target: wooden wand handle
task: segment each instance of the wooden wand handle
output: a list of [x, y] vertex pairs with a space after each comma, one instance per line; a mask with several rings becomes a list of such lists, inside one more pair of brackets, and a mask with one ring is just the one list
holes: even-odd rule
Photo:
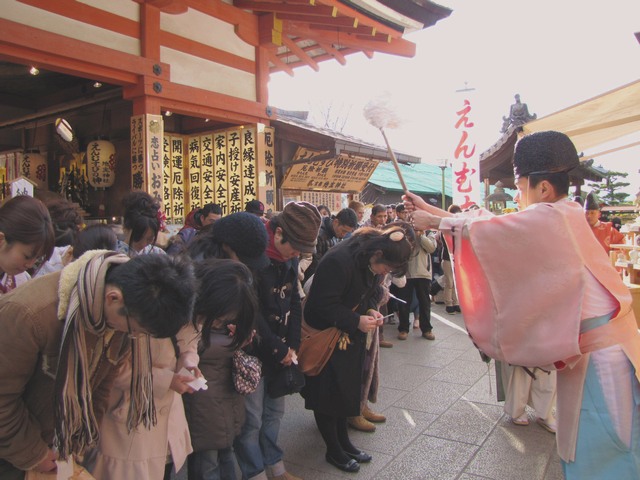
[[409, 192], [403, 177], [396, 157], [390, 145], [386, 135], [383, 128], [380, 128], [380, 130], [387, 146], [388, 151], [390, 155], [395, 169], [401, 185], [404, 192], [407, 193]]

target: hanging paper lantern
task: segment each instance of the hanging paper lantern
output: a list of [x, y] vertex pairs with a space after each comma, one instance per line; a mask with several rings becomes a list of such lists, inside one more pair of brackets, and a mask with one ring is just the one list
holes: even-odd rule
[[115, 156], [116, 154], [114, 145], [110, 142], [105, 140], [95, 140], [90, 142], [87, 148], [87, 157], [88, 179], [90, 185], [96, 188], [105, 188], [113, 185], [115, 178]]
[[20, 174], [35, 183], [37, 188], [46, 190], [48, 187], [48, 170], [46, 157], [38, 152], [28, 152], [24, 153], [20, 162]]

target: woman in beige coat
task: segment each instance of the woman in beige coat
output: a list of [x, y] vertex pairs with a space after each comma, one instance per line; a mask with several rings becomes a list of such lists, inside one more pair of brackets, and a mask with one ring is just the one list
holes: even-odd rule
[[[172, 468], [172, 461], [176, 471], [180, 470], [192, 448], [181, 396], [185, 392], [194, 393], [187, 383], [195, 377], [177, 374], [183, 366], [199, 377], [197, 349], [197, 332], [194, 326], [188, 325], [175, 336], [176, 344], [170, 339], [159, 339], [140, 336], [133, 338], [137, 342], [150, 342], [152, 363], [153, 388], [157, 423], [149, 428], [142, 425], [130, 432], [127, 427], [127, 416], [130, 402], [131, 378], [131, 361], [120, 373], [111, 392], [108, 407], [100, 426], [100, 438], [95, 458], [86, 462], [91, 472], [97, 480], [117, 480], [122, 479], [151, 480], [169, 479]], [[131, 256], [139, 254], [163, 254], [165, 252], [148, 242], [157, 236], [160, 226], [158, 205], [147, 195], [137, 191], [126, 198], [125, 225], [131, 234], [128, 239], [131, 245], [120, 242], [117, 249]]]
[[[186, 383], [195, 377], [176, 374], [183, 366], [198, 375], [197, 332], [191, 324], [178, 332], [176, 347], [170, 339], [161, 339], [151, 338], [150, 342], [153, 363], [153, 387], [157, 420], [157, 424], [149, 429], [141, 425], [129, 434], [127, 427], [127, 414], [129, 407], [131, 378], [130, 363], [120, 373], [111, 392], [108, 409], [103, 418], [100, 429], [100, 440], [96, 456], [96, 460], [91, 472], [97, 480], [129, 479], [144, 480], [157, 480], [170, 477], [172, 463], [167, 463], [169, 453], [177, 472], [182, 467], [188, 454], [192, 452], [190, 436], [185, 416], [181, 394], [194, 392]], [[176, 359], [176, 348], [181, 353]]]

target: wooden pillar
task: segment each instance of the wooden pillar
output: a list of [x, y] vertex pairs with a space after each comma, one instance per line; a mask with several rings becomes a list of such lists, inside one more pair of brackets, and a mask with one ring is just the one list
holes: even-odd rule
[[142, 114], [131, 117], [130, 125], [131, 143], [131, 190], [141, 190], [147, 192], [162, 204], [164, 195], [163, 188], [163, 155], [164, 133], [163, 116], [154, 114]]

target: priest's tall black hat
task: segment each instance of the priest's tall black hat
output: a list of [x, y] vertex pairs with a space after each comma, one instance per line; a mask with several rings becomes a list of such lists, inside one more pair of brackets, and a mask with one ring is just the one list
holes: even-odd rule
[[523, 137], [516, 143], [513, 160], [515, 178], [524, 177], [536, 174], [543, 174], [567, 172], [577, 167], [580, 163], [576, 148], [568, 136], [563, 133], [555, 131], [544, 131], [533, 133]]
[[585, 210], [600, 210], [600, 201], [596, 194], [592, 192], [590, 192], [586, 197], [584, 207]]

